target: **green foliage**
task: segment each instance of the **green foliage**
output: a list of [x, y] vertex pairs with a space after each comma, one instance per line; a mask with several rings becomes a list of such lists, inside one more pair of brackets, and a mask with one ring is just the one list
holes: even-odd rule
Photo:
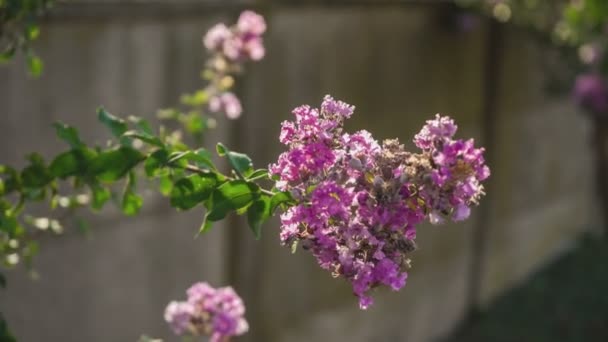
[[136, 177], [134, 171], [129, 171], [127, 181], [123, 195], [121, 207], [124, 214], [130, 216], [132, 216], [138, 213], [143, 204], [143, 198], [135, 192], [136, 188]]
[[[218, 170], [209, 151], [203, 148], [192, 149], [162, 132], [156, 134], [148, 122], [140, 118], [132, 117], [127, 121], [99, 108], [98, 119], [112, 133], [113, 141], [104, 148], [88, 146], [82, 141], [76, 128], [60, 123], [54, 125], [58, 138], [66, 142], [69, 148], [58, 154], [48, 163], [38, 154], [28, 155], [29, 164], [20, 170], [7, 166], [0, 167], [0, 256], [6, 266], [14, 266], [21, 260], [29, 263], [37, 251], [36, 232], [49, 230], [58, 233], [62, 231], [62, 226], [58, 219], [43, 217], [39, 218], [22, 215], [29, 202], [48, 200], [51, 210], [65, 210], [69, 213], [79, 207], [88, 206], [94, 210], [101, 210], [110, 199], [115, 199], [124, 215], [137, 215], [143, 206], [143, 198], [137, 192], [137, 185], [142, 178], [158, 182], [160, 193], [169, 197], [170, 205], [180, 210], [189, 210], [201, 206], [207, 209], [200, 232], [208, 231], [214, 222], [220, 221], [232, 212], [247, 215], [247, 220], [256, 238], [260, 237], [262, 224], [272, 216], [277, 207], [290, 205], [293, 201], [288, 193], [266, 190], [256, 183], [269, 180], [267, 169], [254, 170], [251, 158], [244, 154], [232, 151], [219, 142], [216, 149], [218, 156], [227, 158], [232, 174], [226, 175]], [[68, 184], [76, 194], [64, 196], [58, 192]], [[122, 183], [122, 191], [117, 189]]]
[[128, 130], [128, 125], [124, 120], [113, 115], [108, 112], [103, 108], [99, 108], [97, 114], [98, 112], [98, 120], [103, 124], [110, 130], [114, 137], [119, 138]]
[[194, 174], [177, 180], [172, 187], [171, 196], [171, 205], [179, 209], [188, 210], [196, 206], [209, 198], [218, 184], [217, 174], [209, 173], [207, 174]]
[[270, 218], [272, 214], [271, 201], [271, 197], [267, 195], [262, 195], [254, 201], [247, 211], [247, 217], [249, 225], [257, 240], [261, 237], [261, 225]]
[[0, 341], [5, 342], [16, 342], [16, 340], [14, 336], [9, 331], [7, 323], [1, 313], [0, 314]]
[[221, 143], [218, 143], [216, 147], [217, 152], [219, 156], [226, 157], [234, 171], [240, 178], [244, 178], [249, 176], [253, 174], [253, 164], [251, 159], [247, 155], [240, 153], [231, 151]]
[[25, 57], [27, 67], [29, 72], [32, 76], [37, 77], [42, 73], [43, 63], [41, 59], [35, 55], [30, 44], [40, 36], [40, 29], [38, 23], [38, 19], [51, 8], [55, 1], [53, 0], [0, 0], [0, 63], [12, 60], [17, 51], [22, 51]]
[[208, 211], [199, 232], [203, 233], [207, 231], [211, 228], [213, 222], [219, 221], [225, 218], [228, 213], [232, 211], [237, 211], [241, 209], [246, 208], [252, 204], [254, 199], [260, 195], [259, 187], [253, 183], [242, 180], [231, 180], [219, 186], [214, 190], [210, 199], [205, 204]]
[[124, 146], [121, 146], [115, 149], [101, 152], [97, 156], [91, 163], [88, 172], [89, 170], [90, 175], [95, 177], [102, 182], [113, 182], [122, 178], [139, 163], [145, 159], [145, 156], [139, 151], [133, 148]]

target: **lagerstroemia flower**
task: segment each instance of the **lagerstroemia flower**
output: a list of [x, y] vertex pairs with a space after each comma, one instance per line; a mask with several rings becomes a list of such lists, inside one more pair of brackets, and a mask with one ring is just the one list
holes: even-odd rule
[[266, 30], [266, 24], [264, 18], [260, 15], [252, 11], [244, 11], [240, 15], [236, 25], [229, 28], [224, 24], [220, 23], [211, 28], [203, 38], [203, 42], [206, 48], [222, 55], [229, 60], [235, 62], [242, 62], [248, 60], [258, 61], [264, 57], [265, 53], [262, 36]]
[[232, 336], [241, 335], [248, 331], [248, 324], [244, 317], [245, 309], [243, 302], [231, 287], [214, 288], [204, 282], [200, 282], [191, 286], [187, 291], [187, 300], [183, 302], [172, 301], [165, 310], [165, 319], [169, 324], [174, 333], [178, 335], [186, 335], [199, 336], [210, 335], [210, 342], [221, 342]]
[[209, 100], [209, 110], [212, 112], [224, 112], [229, 119], [236, 119], [241, 116], [242, 111], [242, 107], [240, 101], [236, 95], [230, 92], [225, 92], [221, 94], [213, 97]]
[[608, 111], [608, 86], [602, 76], [598, 74], [590, 73], [592, 74], [584, 74], [577, 77], [573, 92], [574, 98], [579, 105], [595, 114], [606, 114]]
[[234, 81], [230, 74], [240, 72], [243, 63], [249, 61], [259, 61], [266, 55], [262, 36], [266, 30], [266, 23], [262, 16], [252, 11], [243, 11], [236, 24], [229, 27], [222, 23], [217, 24], [208, 31], [203, 38], [203, 44], [213, 55], [207, 63], [210, 82], [210, 86], [205, 90], [209, 96], [209, 111], [214, 113], [223, 112], [230, 119], [235, 119], [241, 116], [242, 110], [241, 103], [236, 95], [228, 91]]
[[280, 241], [285, 245], [299, 244], [314, 255], [322, 268], [331, 272], [333, 276], [348, 279], [362, 309], [374, 303], [369, 293], [375, 287], [386, 286], [394, 290], [401, 289], [406, 284], [410, 253], [415, 250], [416, 225], [426, 219], [435, 224], [447, 220], [460, 221], [469, 217], [471, 206], [476, 205], [484, 192], [481, 183], [491, 174], [483, 158], [483, 148], [475, 148], [473, 140], [454, 140], [457, 127], [451, 118], [438, 115], [427, 123], [413, 141], [420, 151], [410, 153], [395, 139], [378, 143], [368, 131], [361, 131], [350, 134], [343, 131], [343, 123], [354, 113], [354, 107], [326, 95], [319, 109], [303, 106], [294, 109], [295, 120], [283, 122], [279, 141], [288, 147], [270, 167], [270, 173], [277, 178], [276, 187], [284, 191], [289, 191], [298, 204], [290, 208], [281, 215]]

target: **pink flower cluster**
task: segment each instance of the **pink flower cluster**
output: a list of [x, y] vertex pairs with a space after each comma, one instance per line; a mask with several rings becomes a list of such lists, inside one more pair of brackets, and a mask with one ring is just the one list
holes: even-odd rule
[[211, 28], [203, 38], [203, 45], [214, 54], [208, 63], [211, 83], [207, 90], [210, 95], [209, 104], [209, 111], [215, 113], [225, 113], [229, 119], [235, 119], [241, 116], [242, 110], [241, 102], [236, 95], [228, 90], [232, 85], [225, 85], [225, 81], [232, 78], [227, 76], [233, 73], [238, 73], [241, 69], [241, 65], [247, 61], [259, 61], [264, 57], [265, 53], [262, 36], [266, 30], [266, 23], [262, 16], [252, 11], [243, 11], [236, 24], [230, 27], [220, 23]]
[[471, 208], [484, 193], [481, 182], [490, 175], [483, 158], [483, 149], [474, 147], [473, 140], [453, 140], [457, 127], [450, 118], [438, 116], [427, 123], [413, 141], [422, 150], [417, 153], [407, 152], [398, 140], [386, 140], [380, 145], [367, 130], [350, 134], [343, 131], [343, 122], [353, 114], [354, 107], [326, 95], [320, 109], [303, 106], [294, 109], [295, 121], [284, 121], [279, 140], [289, 148], [269, 168], [280, 190], [289, 191], [298, 203], [281, 215], [280, 239], [284, 245], [300, 244], [303, 248], [312, 252], [321, 267], [331, 272], [334, 277], [342, 277], [350, 281], [361, 308], [365, 309], [373, 303], [369, 290], [382, 285], [398, 290], [405, 285], [410, 262], [409, 254], [415, 250], [416, 225], [427, 218], [433, 223], [441, 223], [447, 218], [457, 221], [467, 219]]
[[266, 30], [266, 24], [264, 18], [260, 15], [252, 11], [244, 11], [241, 14], [235, 26], [229, 27], [222, 23], [216, 25], [209, 30], [203, 39], [203, 42], [206, 48], [224, 56], [229, 60], [235, 62], [242, 62], [248, 60], [258, 61], [264, 57], [265, 53], [263, 42], [262, 35]]
[[574, 99], [580, 106], [596, 115], [606, 115], [608, 112], [608, 85], [601, 75], [596, 73], [590, 73], [588, 74], [583, 74], [578, 76], [576, 80], [573, 92]]
[[248, 331], [248, 324], [244, 317], [245, 308], [242, 300], [231, 287], [214, 288], [204, 282], [200, 282], [191, 286], [187, 291], [187, 301], [182, 302], [172, 301], [166, 308], [164, 317], [175, 334], [197, 336], [210, 335], [210, 342], [221, 342], [232, 336], [241, 335]]

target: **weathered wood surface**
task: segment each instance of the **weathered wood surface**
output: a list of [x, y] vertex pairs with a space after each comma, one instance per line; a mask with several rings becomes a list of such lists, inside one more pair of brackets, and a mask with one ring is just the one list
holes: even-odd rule
[[[142, 216], [126, 219], [112, 209], [92, 221], [93, 231], [88, 239], [74, 232], [58, 239], [48, 238], [36, 263], [41, 280], [31, 282], [23, 272], [9, 272], [9, 289], [0, 293], [0, 305], [21, 341], [133, 341], [142, 333], [172, 339], [161, 315], [168, 300], [183, 297], [185, 288], [196, 280], [205, 279], [217, 285], [232, 283], [245, 297], [252, 329], [245, 341], [428, 341], [449, 331], [467, 310], [466, 296], [471, 280], [472, 229], [477, 215], [464, 224], [419, 228], [419, 247], [407, 287], [399, 293], [378, 293], [376, 306], [361, 312], [346, 283], [332, 279], [305, 251], [294, 255], [278, 245], [278, 225], [268, 224], [261, 241], [253, 241], [247, 228], [237, 223], [215, 227], [209, 235], [193, 239], [202, 218], [202, 210], [176, 214], [162, 199], [149, 193]], [[437, 11], [431, 6], [359, 7], [265, 7], [269, 28], [266, 60], [250, 68], [240, 87], [246, 113], [239, 124], [220, 121], [220, 128], [209, 141], [237, 139], [241, 150], [251, 154], [260, 167], [272, 161], [281, 150], [277, 140], [280, 121], [289, 118], [291, 108], [304, 103], [318, 104], [326, 92], [358, 106], [349, 128], [371, 130], [377, 138], [397, 137], [406, 142], [436, 111], [454, 116], [460, 125], [460, 135], [480, 137], [486, 26], [482, 25], [470, 32], [455, 32], [439, 25]], [[152, 117], [155, 109], [173, 104], [181, 92], [195, 89], [204, 54], [199, 40], [207, 27], [231, 14], [214, 11], [183, 16], [93, 17], [86, 20], [49, 19], [37, 48], [46, 63], [45, 74], [38, 80], [27, 80], [21, 64], [0, 68], [0, 103], [3, 109], [0, 162], [21, 163], [23, 154], [36, 150], [48, 155], [62, 148], [49, 124], [58, 119], [80, 127], [86, 140], [101, 142], [108, 136], [95, 121], [95, 108], [102, 104], [111, 112]], [[587, 123], [565, 99], [550, 98], [542, 92], [543, 50], [520, 33], [507, 32], [498, 87], [495, 162], [490, 186], [494, 197], [477, 210], [489, 210], [488, 230], [480, 288], [484, 304], [555, 255], [595, 219]]]

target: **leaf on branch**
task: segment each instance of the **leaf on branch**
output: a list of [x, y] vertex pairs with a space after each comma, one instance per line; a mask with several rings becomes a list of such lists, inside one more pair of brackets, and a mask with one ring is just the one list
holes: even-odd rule
[[101, 181], [106, 182], [113, 182], [123, 177], [123, 176], [140, 162], [145, 159], [145, 156], [139, 151], [129, 147], [122, 146], [117, 149], [101, 152], [92, 162], [91, 166], [90, 166], [92, 174]]
[[68, 125], [58, 122], [52, 124], [56, 131], [57, 136], [63, 140], [67, 143], [73, 148], [79, 148], [84, 145], [81, 140], [78, 133], [77, 129]]
[[136, 186], [136, 182], [135, 173], [130, 170], [129, 174], [123, 195], [122, 202], [122, 210], [125, 215], [132, 216], [138, 213], [141, 208], [143, 204], [143, 198], [135, 192]]
[[96, 156], [96, 152], [86, 147], [82, 147], [68, 151], [58, 155], [50, 164], [49, 169], [53, 177], [62, 179], [66, 179], [67, 177], [86, 174], [89, 166]]
[[169, 152], [164, 149], [159, 149], [149, 155], [145, 162], [144, 167], [147, 177], [153, 177], [158, 175], [160, 170], [168, 163], [169, 156]]
[[160, 177], [159, 182], [159, 190], [163, 196], [169, 196], [173, 188], [173, 183], [170, 176], [168, 175], [164, 175]]
[[114, 137], [119, 138], [128, 130], [128, 126], [126, 122], [122, 119], [111, 114], [104, 109], [101, 106], [98, 110], [98, 120], [108, 128], [111, 132]]
[[21, 177], [22, 183], [25, 188], [41, 188], [45, 186], [53, 180], [51, 173], [45, 165], [44, 160], [40, 155], [34, 153], [28, 157], [31, 164], [27, 167], [23, 169], [21, 173]]
[[17, 341], [10, 331], [9, 331], [7, 323], [1, 313], [0, 314], [0, 341], [7, 342], [15, 342]]
[[285, 203], [289, 203], [293, 201], [293, 199], [290, 193], [288, 192], [278, 192], [273, 195], [271, 199], [270, 210], [270, 214], [272, 215], [278, 206]]
[[43, 63], [41, 59], [37, 56], [31, 53], [28, 53], [27, 58], [26, 60], [28, 69], [31, 76], [36, 77], [40, 76], [42, 72], [43, 68]]
[[138, 139], [142, 141], [151, 145], [163, 148], [165, 146], [164, 145], [160, 138], [154, 135], [152, 135], [142, 131], [140, 132], [132, 130], [125, 132], [122, 136], [122, 137], [133, 138]]
[[259, 194], [259, 187], [253, 183], [250, 183], [243, 180], [235, 180], [224, 183], [215, 189], [210, 199], [205, 203], [208, 210], [199, 233], [204, 233], [210, 229], [212, 222], [216, 222], [225, 218], [228, 213], [251, 205], [254, 200], [258, 198]]
[[258, 239], [261, 237], [261, 228], [262, 224], [268, 220], [271, 216], [271, 200], [270, 196], [266, 195], [261, 195], [258, 199], [254, 201], [252, 205], [247, 209], [247, 215], [248, 223], [250, 228], [254, 234], [255, 238]]
[[154, 132], [149, 122], [143, 118], [135, 116], [129, 116], [129, 121], [133, 122], [137, 128], [139, 132], [146, 133], [144, 134], [150, 135], [154, 135]]
[[11, 46], [1, 52], [0, 53], [0, 63], [5, 63], [11, 61], [14, 56], [17, 50], [15, 46]]
[[215, 166], [211, 160], [209, 152], [206, 149], [202, 148], [195, 151], [190, 151], [174, 152], [169, 155], [169, 159], [167, 163], [170, 164], [177, 163], [182, 166], [186, 166], [188, 162], [193, 162], [198, 166], [206, 169], [213, 170], [217, 170]]
[[187, 210], [192, 208], [208, 199], [211, 195], [216, 187], [218, 182], [217, 178], [215, 174], [194, 174], [187, 177], [180, 179], [175, 183], [171, 192], [170, 202], [172, 206], [183, 210]]
[[91, 185], [92, 196], [92, 200], [91, 204], [93, 209], [98, 210], [102, 208], [105, 204], [111, 197], [111, 193], [110, 190], [98, 184]]
[[224, 145], [221, 143], [216, 144], [216, 149], [219, 156], [223, 157], [227, 157], [230, 164], [233, 169], [239, 177], [244, 178], [250, 176], [253, 172], [253, 164], [251, 158], [245, 154], [231, 151]]
[[256, 180], [267, 178], [268, 178], [268, 170], [264, 169], [258, 169], [251, 173], [247, 178], [247, 180], [251, 181]]

